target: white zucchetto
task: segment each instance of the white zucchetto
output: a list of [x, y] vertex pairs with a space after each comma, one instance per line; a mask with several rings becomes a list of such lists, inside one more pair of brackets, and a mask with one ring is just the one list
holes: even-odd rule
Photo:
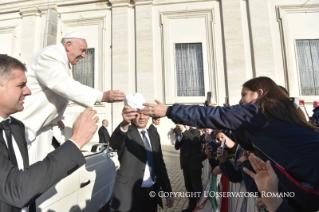
[[78, 32], [73, 31], [75, 32], [70, 32], [66, 34], [63, 38], [64, 39], [75, 38], [86, 39]]

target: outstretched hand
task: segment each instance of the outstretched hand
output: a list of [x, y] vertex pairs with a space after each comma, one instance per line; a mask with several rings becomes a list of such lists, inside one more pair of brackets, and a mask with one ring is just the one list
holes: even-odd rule
[[252, 153], [249, 157], [249, 160], [254, 170], [255, 170], [256, 174], [246, 168], [242, 169], [254, 179], [259, 191], [272, 192], [277, 192], [278, 190], [278, 178], [269, 162], [271, 161], [267, 161], [266, 163]]
[[80, 114], [74, 122], [73, 127], [73, 133], [71, 138], [70, 139], [74, 141], [78, 145], [80, 149], [87, 143], [91, 140], [98, 127], [97, 123], [99, 119], [99, 117], [95, 116], [97, 112], [90, 107], [88, 107]]
[[227, 151], [224, 150], [222, 155], [221, 152], [222, 154], [222, 149], [223, 148], [219, 147], [217, 149], [217, 159], [218, 159], [220, 163], [225, 163], [227, 160], [228, 155]]
[[165, 105], [158, 100], [156, 100], [154, 101], [158, 104], [146, 103], [142, 104], [145, 106], [141, 111], [143, 114], [148, 115], [152, 117], [157, 117], [159, 118], [164, 117], [166, 116], [167, 108]]
[[100, 101], [105, 102], [112, 103], [116, 102], [120, 102], [124, 101], [124, 100], [126, 96], [124, 92], [117, 90], [109, 90], [111, 91], [104, 92], [103, 95], [102, 100]]
[[65, 127], [65, 126], [62, 120], [59, 120], [58, 123], [58, 128], [62, 131]]
[[125, 105], [122, 111], [123, 122], [122, 120], [121, 126], [123, 130], [127, 130], [132, 120], [138, 115], [137, 111], [138, 110], [130, 107], [131, 106]]
[[173, 197], [167, 197], [166, 200], [166, 205], [168, 208], [172, 208], [174, 203], [174, 201]]
[[278, 178], [271, 165], [269, 159], [266, 163], [252, 153], [248, 158], [256, 174], [246, 168], [243, 168], [244, 172], [245, 172], [253, 178], [258, 188], [258, 189], [262, 194], [262, 199], [266, 206], [269, 211], [272, 212], [276, 211], [283, 201], [282, 198], [274, 196], [269, 197], [265, 195], [264, 194], [269, 192], [274, 194], [278, 192], [278, 182], [279, 182]]

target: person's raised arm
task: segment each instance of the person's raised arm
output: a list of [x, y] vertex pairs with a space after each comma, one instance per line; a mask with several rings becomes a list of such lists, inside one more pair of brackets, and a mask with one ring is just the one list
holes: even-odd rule
[[117, 90], [109, 90], [111, 91], [103, 92], [103, 96], [102, 97], [101, 102], [106, 102], [111, 103], [116, 102], [120, 102], [124, 101], [124, 100], [126, 96], [124, 92]]
[[110, 141], [110, 145], [113, 149], [117, 149], [118, 150], [118, 154], [121, 154], [121, 150], [123, 149], [125, 143], [126, 133], [132, 120], [136, 117], [137, 113], [136, 109], [134, 109], [129, 106], [124, 106], [122, 113], [123, 120], [120, 124], [114, 131], [111, 136]]
[[112, 90], [103, 92], [82, 84], [74, 79], [66, 72], [65, 68], [65, 64], [61, 63], [65, 59], [59, 54], [52, 54], [49, 52], [44, 52], [39, 58], [37, 62], [37, 69], [35, 75], [40, 84], [48, 88], [54, 92], [81, 105], [85, 107], [93, 107], [94, 103], [99, 102], [106, 102], [110, 103], [117, 102], [122, 102], [125, 98], [124, 92], [117, 90]]
[[[269, 192], [274, 193], [278, 192], [278, 184], [279, 180], [270, 163], [270, 161], [267, 161], [266, 163], [252, 153], [249, 157], [249, 160], [252, 166], [256, 173], [256, 174], [244, 167], [243, 169], [246, 173], [252, 177], [257, 185], [259, 192], [261, 193], [265, 192], [265, 193]], [[284, 203], [282, 198], [280, 197], [267, 197], [265, 194], [262, 198], [269, 212], [277, 212], [281, 211], [290, 212], [294, 211], [294, 210]]]
[[143, 110], [142, 111], [143, 113], [152, 117], [159, 117], [157, 118], [165, 117], [167, 112], [167, 108], [163, 103], [158, 100], [156, 100], [154, 101], [158, 104], [146, 103], [142, 104], [145, 106]]
[[95, 116], [97, 112], [90, 107], [88, 108], [87, 108], [78, 116], [73, 125], [73, 136], [69, 139], [73, 141], [79, 146], [80, 150], [84, 145], [90, 141], [96, 131], [98, 127], [96, 123], [98, 122], [99, 118], [100, 117]]
[[123, 111], [122, 109], [122, 113], [123, 121], [121, 122], [121, 126], [124, 131], [126, 131], [128, 128], [131, 122], [135, 117], [136, 119], [137, 111], [137, 110], [133, 108], [132, 108], [129, 106], [124, 106]]
[[152, 117], [162, 117], [166, 116], [170, 119], [175, 123], [182, 124], [199, 128], [207, 128], [235, 130], [243, 130], [248, 129], [255, 130], [259, 130], [261, 126], [263, 126], [266, 119], [260, 118], [261, 114], [259, 112], [258, 105], [256, 104], [234, 105], [230, 107], [222, 107], [218, 106], [214, 107], [205, 107], [197, 105], [187, 105], [175, 104], [171, 106], [167, 107], [164, 104], [157, 100], [155, 100], [157, 104], [145, 103], [144, 106], [143, 113]]
[[86, 161], [82, 153], [79, 148], [81, 148], [91, 140], [97, 128], [98, 117], [94, 117], [96, 111], [91, 108], [86, 108], [79, 116], [74, 123], [73, 135], [71, 136], [72, 141], [68, 140], [55, 150], [47, 155], [45, 159], [34, 164], [33, 164], [24, 170], [20, 170], [15, 166], [13, 166], [9, 160], [6, 158], [0, 150], [0, 187], [2, 188], [0, 191], [0, 201], [4, 202], [12, 206], [20, 208], [27, 206], [56, 183], [65, 177], [71, 174], [82, 165], [86, 163]]

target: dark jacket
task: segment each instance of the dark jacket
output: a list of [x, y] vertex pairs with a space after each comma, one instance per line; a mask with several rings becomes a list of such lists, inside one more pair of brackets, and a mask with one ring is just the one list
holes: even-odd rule
[[110, 136], [108, 132], [108, 131], [105, 126], [102, 125], [99, 129], [98, 131], [99, 139], [99, 143], [109, 143]]
[[152, 124], [151, 124], [148, 129], [153, 132], [157, 134], [159, 137], [160, 139], [160, 136], [158, 132], [156, 127]]
[[[111, 207], [119, 211], [129, 211], [132, 207], [136, 199], [136, 195], [140, 190], [143, 181], [144, 171], [147, 159], [147, 154], [141, 137], [136, 126], [131, 124], [127, 132], [122, 132], [119, 125], [112, 134], [110, 140], [110, 145], [112, 148], [117, 150], [118, 155], [118, 159], [120, 163], [120, 169], [116, 177], [115, 182]], [[164, 192], [170, 192], [172, 191], [165, 164], [163, 158], [159, 136], [152, 131], [148, 130], [151, 145], [153, 152], [156, 178], [156, 182], [154, 190], [158, 193], [161, 187]], [[161, 198], [157, 196], [157, 201], [160, 206], [162, 206], [162, 202]]]
[[45, 159], [29, 166], [28, 154], [25, 136], [25, 129], [23, 123], [15, 118], [11, 117], [11, 123], [10, 125], [13, 136], [18, 146], [23, 160], [24, 170], [19, 170], [16, 166], [12, 165], [8, 154], [9, 152], [5, 142], [2, 136], [0, 136], [0, 188], [1, 186], [0, 195], [0, 211], [3, 212], [11, 211], [12, 206], [19, 208], [26, 207], [35, 201], [35, 199], [45, 192], [52, 186], [60, 180], [72, 173], [81, 166], [87, 162], [79, 149], [72, 141], [68, 140], [57, 149], [47, 155]]
[[191, 170], [189, 171], [194, 171], [202, 168], [203, 167], [202, 162], [202, 154], [200, 138], [200, 133], [198, 129], [194, 129], [190, 128], [190, 129], [185, 131], [183, 134], [181, 141], [176, 140], [175, 145], [175, 149], [178, 150], [180, 149], [180, 165], [181, 169], [185, 168]]
[[219, 166], [222, 172], [230, 182], [237, 183], [242, 181], [243, 180], [247, 191], [250, 192], [258, 192], [258, 189], [256, 183], [255, 183], [253, 178], [252, 178], [243, 171], [244, 166], [245, 167], [251, 171], [254, 172], [253, 168], [248, 160], [245, 161], [241, 164], [235, 164], [237, 160], [243, 155], [243, 149], [239, 146], [238, 145], [235, 155], [234, 161], [235, 163], [232, 163], [229, 159], [228, 161], [227, 159], [225, 163], [219, 163]]
[[291, 207], [290, 207], [288, 203], [283, 199], [283, 200], [280, 206], [277, 208], [276, 212], [297, 212]]
[[[176, 104], [168, 108], [166, 116], [176, 123], [184, 124], [201, 128], [208, 128], [227, 129], [232, 130], [235, 136], [240, 138], [240, 145], [246, 150], [254, 149], [257, 156], [265, 160], [270, 160], [279, 179], [279, 185], [285, 191], [294, 191], [296, 200], [303, 205], [311, 209], [319, 209], [319, 133], [311, 129], [272, 118], [266, 119], [260, 111], [257, 102], [251, 104], [237, 105], [229, 107], [204, 107], [193, 105], [189, 106]], [[305, 186], [306, 183], [311, 186]]]
[[152, 124], [151, 124], [148, 129], [152, 131], [157, 132], [157, 128]]

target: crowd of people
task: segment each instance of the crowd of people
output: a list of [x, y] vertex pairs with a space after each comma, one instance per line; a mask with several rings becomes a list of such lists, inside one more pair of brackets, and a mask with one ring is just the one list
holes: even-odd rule
[[[235, 205], [243, 211], [314, 211], [319, 210], [319, 171], [318, 166], [319, 152], [318, 114], [315, 108], [314, 118], [309, 122], [302, 111], [288, 93], [268, 77], [257, 77], [247, 81], [243, 85], [239, 104], [227, 107], [213, 106], [185, 105], [175, 104], [168, 107], [156, 100], [156, 104], [144, 103], [142, 108], [136, 108], [125, 105], [122, 111], [123, 120], [110, 136], [106, 128], [108, 124], [107, 120], [102, 121], [103, 126], [99, 129], [100, 143], [109, 143], [112, 148], [117, 150], [120, 168], [116, 178], [112, 198], [111, 206], [118, 211], [155, 212], [158, 204], [163, 207], [161, 198], [157, 195], [160, 190], [168, 193], [172, 192], [161, 148], [160, 136], [156, 128], [161, 118], [166, 116], [176, 124], [176, 136], [175, 149], [180, 151], [180, 166], [183, 171], [184, 181], [187, 191], [198, 194], [189, 196], [189, 205], [182, 212], [194, 211], [203, 191], [202, 176], [203, 160], [208, 159], [214, 178], [220, 177], [221, 191], [248, 192], [259, 192], [258, 198], [241, 199], [222, 197], [219, 211], [235, 211], [229, 207]], [[126, 96], [122, 91], [110, 91], [102, 92], [81, 84], [73, 79], [70, 67], [84, 57], [87, 46], [86, 40], [77, 32], [66, 34], [59, 44], [46, 47], [34, 55], [27, 67], [18, 60], [9, 56], [0, 55], [0, 119], [1, 123], [0, 150], [0, 211], [35, 211], [35, 200], [55, 183], [72, 173], [86, 162], [80, 150], [90, 140], [97, 129], [98, 118], [92, 107], [96, 102], [122, 102]], [[74, 123], [72, 137], [51, 153], [50, 148], [53, 138], [52, 127], [56, 125], [63, 128], [61, 121], [69, 100], [86, 107]], [[263, 195], [265, 193], [295, 192], [293, 197], [287, 197]], [[170, 208], [174, 203], [173, 197], [166, 196], [166, 206]], [[147, 129], [147, 122], [152, 116], [152, 125]]]
[[[319, 209], [318, 203], [319, 195], [319, 181], [317, 169], [318, 165], [319, 135], [319, 127], [308, 121], [302, 111], [281, 87], [276, 84], [268, 77], [258, 77], [247, 81], [243, 85], [240, 103], [229, 107], [205, 107], [197, 105], [183, 105], [177, 104], [167, 107], [157, 100], [156, 104], [146, 103], [143, 112], [151, 116], [162, 117], [166, 116], [179, 125], [192, 126], [201, 129], [203, 139], [213, 144], [206, 145], [206, 152], [215, 177], [222, 172], [221, 183], [224, 190], [236, 190], [234, 183], [242, 183], [247, 191], [259, 191], [261, 198], [253, 202], [249, 201], [241, 201], [241, 208], [247, 208], [247, 212], [252, 210], [255, 203], [258, 210], [262, 210], [264, 205], [269, 211], [315, 211]], [[288, 192], [295, 192], [293, 197], [284, 199], [280, 196], [263, 196], [264, 192], [270, 192], [274, 194]], [[228, 201], [234, 201], [234, 199], [221, 198], [221, 211], [228, 211]], [[223, 139], [227, 139], [224, 147], [226, 151], [222, 151], [222, 147], [215, 148]], [[190, 201], [190, 206], [184, 211], [191, 211], [193, 207]]]

